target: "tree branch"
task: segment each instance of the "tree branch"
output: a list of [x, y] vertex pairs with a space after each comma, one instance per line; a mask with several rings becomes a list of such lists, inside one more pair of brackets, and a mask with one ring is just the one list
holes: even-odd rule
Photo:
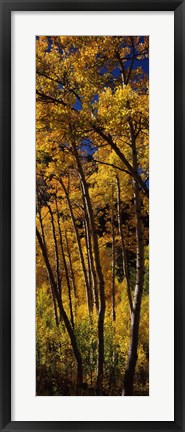
[[106, 141], [110, 144], [111, 147], [122, 161], [128, 169], [128, 170], [132, 176], [137, 182], [140, 186], [141, 188], [148, 198], [149, 198], [149, 191], [145, 183], [142, 179], [140, 175], [137, 173], [129, 162], [124, 155], [117, 146], [110, 135], [107, 136], [99, 127], [93, 126], [94, 130]]

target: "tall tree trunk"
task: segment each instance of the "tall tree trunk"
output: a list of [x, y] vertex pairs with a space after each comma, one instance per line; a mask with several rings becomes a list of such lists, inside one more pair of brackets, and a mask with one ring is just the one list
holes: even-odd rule
[[103, 378], [104, 356], [104, 328], [105, 306], [104, 281], [104, 279], [100, 260], [98, 240], [94, 218], [94, 216], [89, 193], [88, 187], [83, 170], [75, 143], [73, 143], [73, 149], [80, 177], [87, 209], [88, 214], [91, 227], [91, 231], [93, 244], [94, 255], [95, 261], [95, 266], [97, 275], [100, 297], [100, 302], [98, 318], [98, 362], [97, 385], [97, 393], [101, 395], [103, 384]]
[[86, 219], [85, 217], [83, 222], [84, 228], [84, 234], [86, 247], [87, 253], [87, 257], [88, 275], [88, 285], [90, 298], [92, 313], [93, 311], [93, 301], [92, 284], [92, 277], [91, 266], [89, 250], [89, 245], [87, 235], [88, 237], [87, 230], [87, 226]]
[[57, 197], [55, 197], [56, 206], [57, 216], [58, 227], [60, 243], [61, 251], [62, 256], [63, 260], [64, 267], [66, 279], [68, 291], [69, 305], [71, 321], [71, 323], [74, 330], [74, 320], [72, 302], [71, 293], [71, 289], [69, 277], [67, 265], [65, 255], [63, 244], [62, 232], [61, 229], [60, 222], [60, 218], [59, 214], [58, 207]]
[[69, 264], [70, 270], [70, 275], [71, 277], [73, 290], [75, 298], [77, 297], [77, 293], [75, 280], [73, 268], [72, 262], [71, 255], [69, 248], [69, 245], [67, 236], [67, 232], [65, 230], [65, 235], [66, 247]]
[[59, 260], [58, 247], [56, 233], [54, 220], [53, 213], [49, 204], [46, 204], [49, 210], [50, 215], [51, 219], [52, 230], [53, 236], [54, 246], [55, 256], [56, 270], [57, 282], [58, 290], [61, 291], [61, 284], [60, 269]]
[[112, 218], [111, 216], [112, 224], [112, 291], [111, 289], [112, 295], [112, 318], [114, 322], [116, 320], [115, 303], [115, 236], [114, 219], [114, 213], [113, 196], [113, 192], [112, 195]]
[[87, 206], [83, 190], [83, 185], [82, 187], [82, 193], [83, 201], [85, 216], [86, 233], [86, 241], [87, 249], [89, 257], [89, 261], [91, 274], [92, 281], [93, 297], [94, 303], [98, 312], [99, 309], [99, 303], [98, 292], [97, 279], [92, 249], [91, 234], [90, 224], [89, 219]]
[[[143, 291], [144, 275], [144, 251], [143, 230], [141, 216], [141, 203], [139, 186], [136, 180], [133, 178], [134, 194], [135, 201], [136, 233], [136, 242], [137, 246], [136, 257], [136, 281], [132, 312], [131, 315], [131, 320], [130, 343], [128, 356], [128, 360], [124, 377], [123, 388], [123, 395], [128, 396], [133, 395], [133, 387], [135, 370], [138, 354], [137, 355], [139, 332], [140, 316], [142, 295]], [[132, 157], [133, 165], [135, 172], [138, 172], [137, 154], [135, 138], [134, 131], [131, 123], [130, 126], [131, 137], [132, 151]]]
[[60, 179], [60, 182], [64, 190], [68, 205], [69, 210], [71, 217], [72, 222], [75, 233], [78, 249], [80, 261], [82, 269], [84, 280], [86, 292], [87, 303], [88, 307], [89, 317], [91, 316], [92, 308], [91, 302], [90, 300], [90, 296], [88, 284], [87, 270], [86, 270], [84, 257], [83, 254], [82, 248], [78, 231], [71, 203], [68, 192], [67, 192], [66, 188], [62, 179]]
[[61, 294], [58, 289], [50, 263], [47, 250], [46, 245], [44, 245], [41, 235], [37, 228], [36, 229], [36, 233], [39, 245], [41, 249], [45, 264], [48, 272], [49, 278], [58, 306], [60, 313], [61, 319], [63, 319], [65, 325], [70, 339], [74, 355], [77, 365], [77, 386], [80, 386], [83, 382], [83, 369], [82, 358], [78, 347], [77, 340], [70, 322], [66, 313], [64, 309], [62, 301]]
[[[53, 305], [54, 315], [57, 328], [59, 324], [58, 312], [57, 309], [57, 305], [56, 300], [53, 289], [51, 283], [50, 285], [50, 290], [52, 302]], [[39, 219], [41, 228], [42, 238], [43, 244], [46, 245], [45, 239], [44, 228], [42, 221], [41, 209], [40, 211], [39, 209]], [[49, 283], [50, 281], [50, 280], [48, 272], [47, 271], [48, 277]]]
[[129, 304], [130, 309], [130, 313], [132, 313], [132, 296], [131, 292], [130, 279], [129, 275], [127, 257], [125, 244], [124, 237], [122, 224], [121, 217], [121, 206], [120, 187], [120, 183], [118, 174], [116, 178], [117, 188], [117, 200], [118, 220], [118, 225], [119, 233], [121, 241], [122, 258], [123, 272], [124, 275], [126, 280], [127, 293]]

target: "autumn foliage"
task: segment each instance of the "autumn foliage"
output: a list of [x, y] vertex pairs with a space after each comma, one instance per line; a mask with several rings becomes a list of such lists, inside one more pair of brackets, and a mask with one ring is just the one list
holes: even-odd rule
[[37, 206], [36, 212], [37, 260], [36, 316], [37, 322], [37, 395], [147, 395], [149, 388], [148, 372], [149, 352], [149, 319], [148, 315], [149, 293], [149, 241], [148, 237], [149, 215], [149, 106], [148, 75], [149, 37], [87, 36], [57, 36], [53, 37], [38, 37], [36, 43], [36, 184]]

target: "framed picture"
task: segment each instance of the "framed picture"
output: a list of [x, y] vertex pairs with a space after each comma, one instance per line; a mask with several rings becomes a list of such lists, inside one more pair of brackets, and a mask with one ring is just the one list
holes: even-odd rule
[[1, 431], [110, 430], [180, 430], [184, 431], [184, 318], [183, 273], [184, 231], [183, 124], [184, 90], [184, 1], [131, 1], [86, 2], [58, 1], [22, 2], [1, 0], [1, 71], [1, 239], [1, 423]]

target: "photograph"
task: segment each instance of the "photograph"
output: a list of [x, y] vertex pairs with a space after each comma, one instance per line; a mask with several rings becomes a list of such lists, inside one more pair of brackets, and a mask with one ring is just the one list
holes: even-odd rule
[[1, 34], [0, 38], [1, 92], [0, 118], [1, 128], [0, 153], [1, 189], [0, 310], [0, 432], [80, 432], [129, 432], [185, 432], [184, 336], [185, 331], [184, 260], [185, 237], [184, 192], [185, 188], [184, 113], [185, 102], [184, 81], [185, 54], [185, 0], [104, 0], [86, 1], [62, 0], [16, 1], [0, 0]]
[[36, 253], [36, 396], [149, 396], [149, 217], [149, 35], [107, 36], [57, 36], [39, 35], [35, 37], [36, 73]]

